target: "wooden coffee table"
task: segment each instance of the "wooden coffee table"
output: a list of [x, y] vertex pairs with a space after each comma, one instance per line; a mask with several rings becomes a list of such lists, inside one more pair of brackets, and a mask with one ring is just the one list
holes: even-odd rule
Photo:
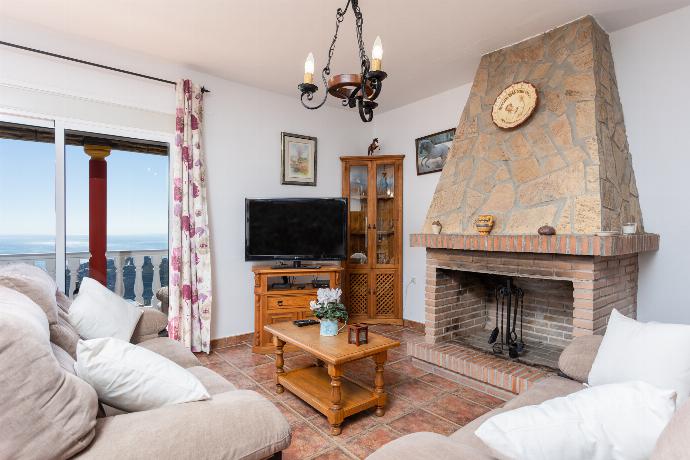
[[[273, 335], [273, 339], [276, 349], [276, 388], [278, 393], [282, 393], [285, 388], [326, 416], [331, 426], [331, 435], [339, 435], [341, 431], [340, 425], [345, 418], [375, 406], [377, 416], [383, 416], [385, 412], [386, 394], [384, 390], [384, 364], [387, 358], [387, 349], [400, 346], [400, 342], [375, 333], [368, 333], [368, 343], [359, 346], [348, 344], [346, 330], [333, 337], [321, 337], [319, 331], [319, 325], [297, 327], [290, 321], [263, 326], [265, 330]], [[369, 357], [373, 358], [375, 365], [375, 377], [374, 388], [368, 388], [352, 381], [343, 376], [343, 364]], [[318, 358], [316, 365], [289, 371], [284, 370], [283, 348], [287, 342]]]

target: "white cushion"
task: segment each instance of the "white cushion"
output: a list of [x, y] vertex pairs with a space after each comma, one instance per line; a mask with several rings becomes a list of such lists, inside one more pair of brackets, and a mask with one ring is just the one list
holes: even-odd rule
[[645, 382], [629, 382], [587, 388], [564, 397], [554, 398], [536, 406], [526, 406], [491, 417], [476, 430], [475, 434], [501, 458], [539, 460], [626, 460], [647, 459], [651, 454], [660, 434], [675, 412], [675, 391], [657, 388]]
[[47, 272], [35, 266], [22, 263], [17, 264], [12, 264], [0, 267], [0, 286], [8, 287], [22, 293], [28, 297], [42, 309], [51, 325], [57, 323], [58, 309], [56, 299], [57, 286], [54, 281]]
[[85, 277], [80, 285], [79, 294], [70, 306], [68, 319], [79, 335], [85, 339], [111, 337], [129, 341], [142, 313], [136, 306], [123, 299], [95, 280]]
[[625, 317], [617, 311], [613, 310], [604, 336], [588, 376], [588, 383], [593, 386], [597, 385], [638, 380], [647, 382], [660, 388], [672, 389], [677, 392], [679, 405], [690, 397], [690, 325], [653, 323], [644, 323]]
[[157, 353], [121, 340], [109, 338], [80, 341], [77, 346], [77, 360], [75, 366], [76, 373], [96, 390], [99, 400], [110, 406], [129, 412], [148, 410], [171, 404], [209, 399], [209, 393], [197, 378], [185, 369]]

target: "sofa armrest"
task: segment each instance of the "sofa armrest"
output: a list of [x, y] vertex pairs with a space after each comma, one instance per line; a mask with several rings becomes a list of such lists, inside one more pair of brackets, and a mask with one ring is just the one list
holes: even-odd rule
[[562, 373], [575, 380], [584, 383], [586, 382], [603, 337], [599, 335], [588, 335], [574, 338], [561, 354], [559, 358], [559, 368]]
[[372, 454], [368, 456], [366, 460], [399, 460], [403, 459], [430, 460], [450, 459], [455, 460], [493, 460], [488, 449], [484, 452], [463, 444], [453, 441], [447, 437], [436, 433], [424, 432], [419, 432], [404, 436], [386, 444]]
[[259, 460], [264, 459], [288, 447], [291, 439], [290, 426], [280, 411], [267, 399], [255, 392], [247, 390], [236, 390], [213, 396], [211, 400], [165, 406], [154, 410], [124, 414], [98, 419], [94, 441], [77, 457], [81, 459], [93, 459], [192, 458]]
[[131, 339], [131, 343], [136, 344], [152, 338], [158, 337], [158, 333], [165, 329], [167, 326], [168, 319], [166, 315], [152, 307], [138, 307], [143, 312], [133, 332]]

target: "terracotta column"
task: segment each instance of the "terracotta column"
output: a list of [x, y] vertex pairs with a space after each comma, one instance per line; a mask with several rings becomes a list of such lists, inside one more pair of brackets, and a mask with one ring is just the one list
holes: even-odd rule
[[90, 157], [89, 164], [89, 250], [90, 254], [89, 265], [89, 276], [106, 286], [106, 278], [107, 220], [107, 166], [106, 157], [111, 153], [111, 146], [84, 144], [84, 151]]

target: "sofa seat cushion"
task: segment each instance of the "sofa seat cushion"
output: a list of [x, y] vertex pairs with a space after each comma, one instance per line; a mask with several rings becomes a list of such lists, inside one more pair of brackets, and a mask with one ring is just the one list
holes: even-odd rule
[[453, 441], [464, 444], [484, 453], [489, 456], [490, 450], [474, 433], [480, 425], [493, 416], [506, 411], [516, 409], [524, 406], [540, 404], [545, 401], [554, 398], [568, 395], [585, 388], [581, 383], [557, 376], [551, 376], [539, 382], [524, 392], [509, 401], [503, 406], [493, 410], [479, 417], [461, 428], [450, 436]]
[[58, 319], [56, 323], [50, 325], [50, 341], [68, 353], [72, 358], [76, 359], [76, 352], [77, 344], [79, 340], [79, 336], [73, 326], [68, 321], [64, 312], [60, 311], [58, 314]]
[[211, 396], [229, 391], [232, 391], [237, 389], [233, 384], [228, 381], [222, 376], [207, 368], [202, 366], [196, 366], [188, 368], [186, 370], [196, 377], [204, 386]]
[[2, 393], [0, 400], [0, 425], [2, 432], [0, 439], [0, 458], [68, 458], [85, 448], [93, 438], [98, 405], [96, 393], [87, 383], [75, 376], [64, 371], [55, 356], [49, 341], [48, 325], [44, 311], [25, 295], [5, 287], [0, 287], [0, 360], [2, 367], [0, 374], [0, 386]]
[[98, 419], [95, 438], [89, 447], [76, 458], [83, 459], [106, 460], [153, 459], [165, 458], [178, 459], [213, 459], [258, 460], [265, 459], [289, 446], [291, 438], [290, 426], [280, 411], [267, 399], [255, 392], [246, 390], [238, 390], [219, 394], [209, 400], [161, 407], [155, 410], [125, 414]]
[[169, 359], [184, 368], [187, 368], [201, 365], [201, 364], [194, 354], [180, 343], [167, 337], [159, 337], [153, 339], [144, 341], [137, 344], [137, 345], [157, 353]]
[[369, 456], [366, 460], [402, 460], [406, 459], [425, 460], [493, 460], [492, 456], [486, 450], [476, 450], [470, 446], [458, 443], [440, 434], [427, 432], [419, 432], [404, 436], [386, 444]]
[[22, 264], [12, 264], [0, 267], [0, 286], [4, 286], [17, 291], [27, 296], [44, 311], [50, 325], [57, 322], [57, 313], [58, 309], [56, 299], [57, 286], [54, 281], [47, 272], [35, 266], [21, 263]]

